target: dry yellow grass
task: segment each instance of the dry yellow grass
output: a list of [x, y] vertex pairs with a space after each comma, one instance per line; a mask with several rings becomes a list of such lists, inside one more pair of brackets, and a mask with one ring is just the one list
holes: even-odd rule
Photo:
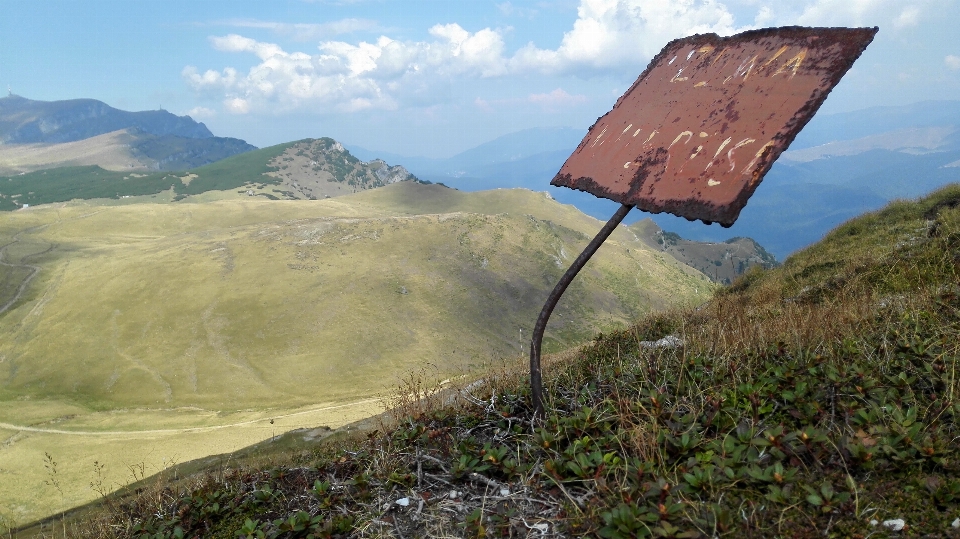
[[107, 170], [124, 171], [145, 171], [153, 164], [152, 160], [135, 157], [130, 151], [130, 144], [137, 139], [126, 130], [120, 130], [78, 141], [53, 144], [0, 144], [0, 175], [9, 175], [42, 169], [67, 166], [98, 165]]
[[[540, 194], [522, 190], [467, 194], [440, 187], [403, 183], [357, 195], [322, 201], [221, 200], [217, 202], [104, 206], [84, 204], [39, 207], [0, 215], [4, 262], [41, 268], [23, 295], [0, 318], [0, 422], [39, 429], [93, 431], [188, 429], [272, 417], [321, 403], [365, 400], [391, 390], [408, 371], [428, 367], [439, 379], [481, 368], [495, 358], [519, 355], [547, 292], [601, 224]], [[20, 473], [10, 485], [27, 485], [39, 498], [25, 494], [14, 502], [0, 492], [0, 512], [21, 521], [90, 499], [89, 477], [94, 459], [122, 478], [128, 464], [148, 463], [155, 472], [165, 463], [233, 450], [269, 436], [262, 422], [212, 430], [92, 435], [4, 429], [0, 450], [0, 468]], [[563, 299], [548, 330], [546, 346], [557, 351], [588, 338], [598, 330], [625, 326], [634, 318], [670, 304], [705, 300], [714, 286], [702, 275], [649, 248], [624, 229], [613, 236]], [[72, 494], [62, 500], [43, 484], [45, 452], [58, 461]], [[312, 418], [301, 425], [334, 424], [348, 420], [340, 413]], [[297, 425], [275, 421], [277, 431]]]

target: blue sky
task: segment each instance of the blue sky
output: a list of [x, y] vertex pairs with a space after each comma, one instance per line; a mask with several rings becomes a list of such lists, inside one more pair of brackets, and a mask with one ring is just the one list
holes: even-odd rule
[[726, 35], [750, 28], [798, 24], [810, 26], [880, 26], [879, 36], [830, 97], [822, 112], [853, 110], [870, 106], [903, 104], [930, 99], [960, 99], [960, 0], [547, 0], [541, 1], [267, 0], [78, 0], [72, 1], [0, 0], [0, 87], [30, 99], [53, 100], [90, 97], [127, 110], [164, 109], [205, 122], [216, 135], [238, 137], [260, 147], [306, 137], [331, 136], [346, 143], [404, 155], [449, 156], [506, 133], [539, 126], [587, 127], [607, 110], [669, 39], [710, 31]]

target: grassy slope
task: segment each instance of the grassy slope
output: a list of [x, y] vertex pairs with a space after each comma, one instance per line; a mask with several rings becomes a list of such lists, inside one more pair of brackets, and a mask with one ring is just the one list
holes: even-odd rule
[[[157, 414], [172, 413], [170, 428], [208, 425], [203, 411], [276, 413], [321, 402], [344, 402], [376, 395], [393, 387], [408, 371], [425, 367], [438, 376], [449, 376], [520, 352], [519, 329], [525, 340], [545, 296], [600, 223], [539, 194], [518, 190], [476, 195], [406, 182], [356, 196], [319, 201], [268, 201], [256, 198], [200, 204], [105, 206], [47, 206], [4, 214], [0, 220], [4, 262], [42, 268], [24, 295], [0, 320], [0, 422], [73, 430], [152, 429]], [[599, 328], [622, 327], [636, 317], [676, 301], [702, 302], [713, 286], [700, 275], [651, 251], [625, 233], [605, 247], [563, 301], [548, 331], [547, 349], [564, 348], [591, 336]], [[58, 443], [55, 436], [7, 432], [11, 443], [0, 450], [9, 463], [15, 452], [30, 450], [8, 469], [18, 479], [2, 483], [3, 514], [24, 501], [15, 485], [43, 483], [43, 451], [67, 461], [80, 485], [67, 500], [68, 507], [93, 495], [86, 485], [94, 455], [63, 454], [77, 442]], [[206, 454], [168, 449], [176, 439], [166, 440], [151, 458], [169, 453], [181, 460]], [[39, 408], [28, 421], [21, 414], [25, 401]], [[31, 497], [34, 512], [16, 513], [19, 521], [41, 509]], [[118, 408], [129, 418], [119, 423]]]
[[[289, 149], [299, 146], [298, 154], [305, 156], [307, 151], [318, 164], [311, 167], [317, 171], [330, 171], [337, 185], [347, 186], [351, 189], [367, 189], [384, 185], [374, 172], [380, 165], [362, 163], [347, 152], [327, 151], [336, 143], [331, 138], [295, 141], [239, 154], [184, 172], [129, 172], [106, 170], [96, 165], [56, 167], [23, 174], [0, 175], [0, 211], [12, 211], [24, 204], [35, 205], [71, 201], [92, 200], [102, 203], [109, 201], [140, 202], [203, 201], [243, 197], [250, 188], [256, 195], [272, 199], [307, 198], [301, 193], [298, 197], [285, 182], [288, 164], [277, 159]], [[165, 191], [173, 196], [162, 196]]]
[[153, 195], [172, 189], [180, 198], [212, 190], [230, 190], [250, 184], [273, 184], [279, 181], [263, 174], [276, 169], [266, 164], [296, 142], [291, 142], [240, 154], [191, 170], [197, 177], [185, 183], [179, 178], [187, 174], [166, 172], [134, 173], [105, 170], [98, 166], [73, 166], [48, 169], [25, 174], [0, 177], [0, 211], [16, 210], [22, 204], [37, 205], [81, 199], [114, 198]]
[[131, 144], [137, 142], [137, 137], [126, 130], [121, 130], [78, 141], [58, 144], [0, 144], [0, 175], [12, 175], [53, 167], [94, 165], [98, 164], [107, 170], [126, 171], [133, 169], [141, 171], [155, 161], [133, 155], [130, 148]]
[[[177, 493], [132, 499], [133, 513], [107, 512], [79, 528], [109, 534], [127, 538], [144, 529], [167, 537], [177, 529], [210, 537], [291, 537], [297, 528], [325, 537], [340, 531], [349, 535], [468, 536], [527, 534], [532, 528], [567, 535], [690, 537], [873, 537], [896, 536], [955, 537], [960, 531], [950, 523], [960, 515], [960, 450], [956, 444], [960, 415], [960, 287], [960, 186], [950, 186], [918, 202], [900, 202], [839, 227], [822, 242], [789, 258], [780, 269], [752, 272], [701, 308], [651, 316], [628, 330], [605, 334], [573, 357], [547, 366], [549, 416], [531, 436], [528, 425], [529, 397], [521, 370], [492, 377], [460, 406], [410, 405], [400, 411], [412, 414], [394, 430], [305, 455], [278, 455], [274, 464], [197, 476]], [[640, 344], [668, 334], [679, 336], [686, 345], [672, 349], [648, 349]], [[896, 533], [881, 522], [904, 520], [906, 532]], [[406, 507], [391, 502], [406, 497], [413, 501]]]
[[[582, 232], [597, 224], [570, 210], [571, 225], [512, 214], [479, 213], [485, 203], [464, 194], [463, 213], [391, 215], [389, 195], [448, 190], [407, 183], [385, 189], [387, 198], [305, 204], [258, 201], [192, 205], [46, 209], [8, 215], [4, 229], [45, 223], [7, 249], [7, 260], [36, 251], [30, 262], [43, 268], [29, 292], [0, 319], [5, 396], [66, 396], [97, 408], [124, 405], [191, 405], [240, 408], [250, 405], [305, 404], [317, 398], [317, 383], [334, 376], [339, 383], [322, 389], [323, 399], [352, 397], [367, 392], [372, 381], [382, 388], [398, 374], [428, 357], [447, 368], [462, 368], [518, 351], [517, 330], [529, 327], [543, 297], [588, 238]], [[555, 349], [585, 338], [598, 326], [624, 322], [671, 301], [706, 293], [709, 288], [698, 276], [639, 245], [612, 246], [562, 303], [547, 345]], [[503, 192], [515, 207], [559, 206], [531, 192]]]

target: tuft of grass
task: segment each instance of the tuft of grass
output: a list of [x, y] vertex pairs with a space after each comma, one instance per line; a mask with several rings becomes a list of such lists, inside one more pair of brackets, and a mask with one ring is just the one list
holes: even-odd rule
[[[342, 438], [296, 460], [201, 474], [154, 502], [135, 496], [124, 511], [105, 511], [99, 521], [110, 537], [349, 537], [372, 536], [429, 537], [545, 536], [646, 537], [959, 537], [960, 530], [951, 525], [960, 510], [960, 290], [957, 277], [960, 266], [960, 188], [950, 187], [917, 202], [902, 202], [842, 226], [817, 245], [792, 257], [780, 269], [752, 272], [699, 308], [674, 310], [649, 316], [631, 328], [597, 336], [590, 345], [546, 363], [548, 417], [533, 425], [524, 364], [509, 365], [457, 390], [461, 398], [451, 402], [418, 380], [399, 392], [431, 397], [398, 410], [395, 423], [355, 438]], [[667, 347], [652, 344], [666, 335], [678, 338], [683, 345]], [[897, 518], [907, 523], [900, 533], [882, 523]]]

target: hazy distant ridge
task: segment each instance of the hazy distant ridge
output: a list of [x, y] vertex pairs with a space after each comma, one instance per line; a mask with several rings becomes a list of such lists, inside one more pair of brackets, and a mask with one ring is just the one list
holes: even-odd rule
[[188, 170], [257, 148], [239, 139], [214, 136], [203, 123], [198, 123], [188, 116], [178, 116], [163, 110], [131, 112], [116, 109], [92, 98], [50, 102], [32, 100], [13, 95], [0, 99], [0, 174], [15, 174], [66, 166], [99, 166], [104, 169], [125, 172], [159, 170]]
[[0, 142], [7, 144], [58, 143], [76, 141], [127, 128], [136, 128], [153, 135], [173, 135], [194, 139], [210, 138], [214, 136], [203, 123], [198, 123], [188, 116], [178, 116], [164, 110], [130, 112], [116, 109], [100, 101], [92, 99], [80, 99], [57, 101], [39, 101], [13, 95], [0, 99]]
[[[780, 259], [820, 239], [830, 228], [867, 211], [878, 209], [893, 199], [918, 197], [948, 183], [960, 182], [960, 101], [926, 101], [903, 106], [870, 108], [856, 111], [815, 116], [777, 162], [744, 209], [737, 223], [730, 229], [693, 223], [666, 213], [651, 216], [660, 227], [692, 240], [722, 242], [737, 237], [751, 237]], [[509, 134], [447, 159], [391, 157], [422, 179], [445, 184], [465, 191], [517, 187], [546, 191], [562, 203], [572, 204], [587, 214], [604, 220], [614, 213], [619, 204], [583, 192], [549, 186], [550, 181], [586, 133], [586, 129], [556, 128], [537, 128]], [[635, 210], [626, 220], [627, 224], [643, 218], [646, 214]], [[350, 147], [357, 156], [377, 153]]]

